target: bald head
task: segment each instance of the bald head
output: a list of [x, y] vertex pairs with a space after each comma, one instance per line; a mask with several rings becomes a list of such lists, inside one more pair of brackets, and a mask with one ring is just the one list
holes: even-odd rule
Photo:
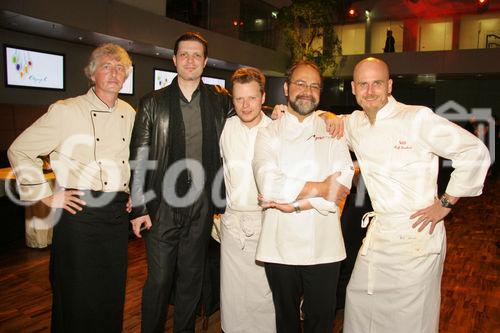
[[367, 114], [372, 122], [374, 122], [376, 117], [376, 113], [388, 103], [388, 98], [392, 91], [392, 81], [389, 77], [389, 67], [385, 62], [377, 58], [369, 57], [361, 61], [355, 66], [353, 76], [353, 81], [351, 82], [352, 92], [356, 97], [357, 102]]
[[389, 66], [383, 60], [373, 57], [369, 57], [362, 60], [356, 64], [354, 68], [353, 77], [354, 81], [356, 81], [356, 77], [360, 75], [358, 74], [367, 70], [373, 70], [377, 71], [381, 74], [386, 77], [387, 81], [389, 78], [389, 72], [390, 74]]

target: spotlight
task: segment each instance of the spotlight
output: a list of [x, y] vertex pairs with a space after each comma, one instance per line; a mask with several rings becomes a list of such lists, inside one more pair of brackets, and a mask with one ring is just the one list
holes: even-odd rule
[[357, 13], [355, 9], [354, 8], [350, 8], [348, 11], [348, 16], [352, 18], [357, 16]]
[[477, 11], [480, 13], [487, 11], [489, 7], [489, 0], [476, 0], [476, 3]]

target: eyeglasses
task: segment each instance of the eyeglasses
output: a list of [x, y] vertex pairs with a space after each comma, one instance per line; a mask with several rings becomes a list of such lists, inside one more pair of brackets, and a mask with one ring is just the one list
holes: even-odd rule
[[295, 84], [299, 90], [305, 90], [309, 88], [313, 91], [316, 92], [320, 92], [321, 90], [321, 85], [317, 83], [314, 83], [308, 84], [304, 81], [301, 80], [297, 81], [290, 81], [291, 84]]

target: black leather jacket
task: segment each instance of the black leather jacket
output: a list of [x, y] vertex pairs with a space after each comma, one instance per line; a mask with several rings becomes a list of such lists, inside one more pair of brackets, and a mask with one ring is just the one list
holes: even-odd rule
[[[130, 158], [132, 171], [130, 184], [133, 203], [134, 207], [131, 214], [131, 219], [149, 214], [153, 222], [155, 221], [162, 193], [161, 189], [169, 158], [168, 143], [168, 133], [170, 116], [169, 103], [173, 84], [177, 85], [177, 80], [174, 80], [171, 85], [159, 90], [149, 93], [140, 100], [139, 109], [136, 115], [130, 146]], [[225, 89], [219, 86], [207, 85], [200, 82], [199, 91], [207, 98], [199, 99], [205, 101], [201, 106], [201, 112], [207, 108], [211, 108], [216, 118], [215, 122], [217, 137], [220, 137], [226, 118], [235, 114], [230, 95]], [[146, 173], [137, 168], [137, 164], [143, 168], [145, 160], [157, 161], [156, 168], [148, 170]], [[155, 199], [149, 200], [143, 195], [148, 192], [155, 195]], [[136, 185], [145, 183], [144, 189]], [[141, 179], [145, 177], [145, 181]]]

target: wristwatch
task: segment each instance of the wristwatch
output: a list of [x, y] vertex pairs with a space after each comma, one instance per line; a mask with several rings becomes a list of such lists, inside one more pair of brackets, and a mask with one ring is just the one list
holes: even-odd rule
[[440, 202], [442, 206], [443, 207], [452, 209], [455, 205], [450, 202], [446, 196], [446, 195], [443, 194], [440, 199]]
[[300, 206], [298, 201], [295, 201], [292, 205], [295, 211], [295, 213], [300, 213], [301, 211]]

